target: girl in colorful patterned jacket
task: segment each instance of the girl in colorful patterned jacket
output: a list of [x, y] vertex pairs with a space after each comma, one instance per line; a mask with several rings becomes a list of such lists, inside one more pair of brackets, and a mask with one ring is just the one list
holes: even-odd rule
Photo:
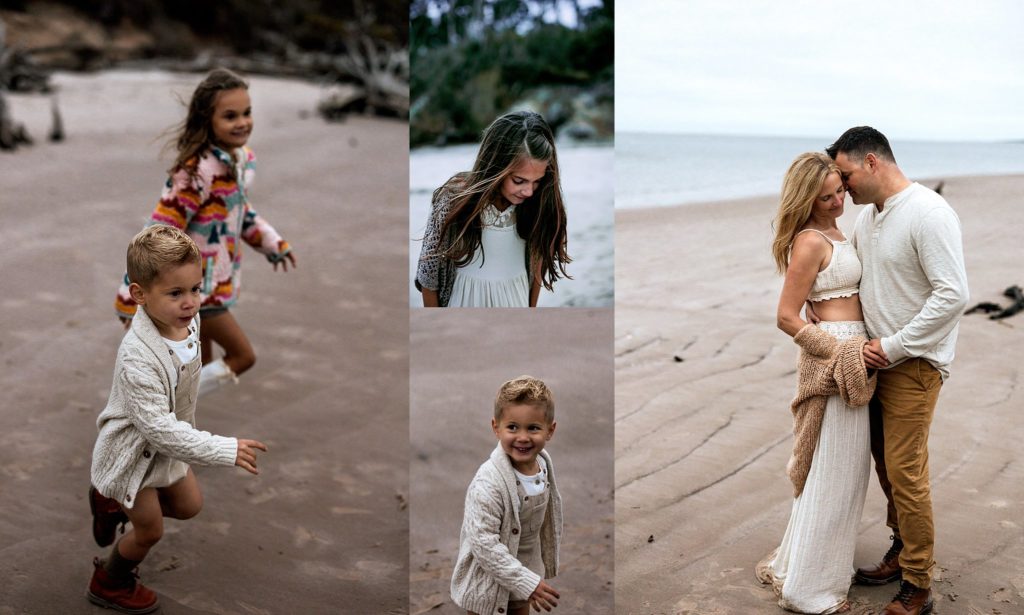
[[[164, 223], [184, 230], [199, 246], [203, 259], [203, 279], [200, 310], [203, 321], [201, 340], [203, 365], [200, 382], [200, 395], [206, 394], [248, 370], [255, 363], [255, 353], [246, 335], [228, 309], [238, 301], [242, 240], [267, 257], [276, 271], [279, 265], [286, 271], [297, 263], [289, 245], [268, 222], [258, 215], [248, 201], [248, 188], [254, 174], [255, 156], [245, 145], [254, 127], [248, 85], [240, 76], [226, 69], [214, 69], [197, 87], [192, 96], [186, 119], [176, 131], [175, 142], [177, 154], [161, 197], [146, 226]], [[127, 327], [137, 308], [128, 290], [130, 281], [125, 275], [114, 306]], [[213, 361], [214, 343], [223, 350], [223, 357]]]
[[472, 171], [455, 174], [433, 193], [431, 214], [427, 223], [414, 285], [421, 291], [424, 307], [536, 307], [541, 286], [551, 290], [555, 281], [566, 274], [565, 265], [571, 261], [567, 253], [566, 217], [561, 190], [554, 135], [548, 124], [539, 114], [528, 111], [517, 111], [499, 117], [486, 129]]

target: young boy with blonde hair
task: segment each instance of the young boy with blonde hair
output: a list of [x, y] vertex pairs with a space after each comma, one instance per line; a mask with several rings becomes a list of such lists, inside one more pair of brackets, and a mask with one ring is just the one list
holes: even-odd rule
[[473, 615], [529, 615], [530, 608], [550, 610], [558, 605], [559, 593], [543, 579], [556, 576], [562, 528], [562, 510], [550, 455], [543, 450], [555, 431], [553, 395], [543, 381], [529, 376], [521, 376], [503, 384], [497, 394], [491, 426], [499, 443], [489, 458], [481, 465], [467, 491], [458, 558], [454, 569], [451, 587], [453, 601]]
[[202, 492], [188, 464], [238, 466], [257, 475], [256, 450], [268, 450], [258, 441], [213, 435], [196, 428], [195, 411], [201, 365], [198, 309], [202, 275], [200, 252], [193, 241], [177, 228], [154, 224], [135, 236], [127, 249], [127, 267], [131, 295], [140, 307], [119, 347], [108, 404], [97, 419], [99, 432], [93, 453], [89, 498], [93, 516], [93, 537], [101, 547], [113, 543], [118, 526], [130, 521], [132, 528], [115, 544], [106, 563], [96, 558], [87, 596], [92, 603], [126, 613], [150, 613], [158, 607], [156, 593], [136, 581], [134, 570], [163, 535], [163, 517], [187, 519], [196, 515], [202, 507]]

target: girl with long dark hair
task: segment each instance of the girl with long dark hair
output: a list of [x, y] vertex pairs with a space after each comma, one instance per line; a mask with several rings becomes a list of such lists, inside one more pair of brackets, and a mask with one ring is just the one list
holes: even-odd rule
[[433, 193], [431, 214], [426, 227], [415, 283], [426, 307], [536, 307], [541, 285], [551, 291], [555, 281], [567, 275], [564, 266], [571, 261], [567, 253], [566, 221], [553, 132], [541, 115], [528, 111], [517, 111], [499, 117], [486, 129], [472, 170], [454, 175]]

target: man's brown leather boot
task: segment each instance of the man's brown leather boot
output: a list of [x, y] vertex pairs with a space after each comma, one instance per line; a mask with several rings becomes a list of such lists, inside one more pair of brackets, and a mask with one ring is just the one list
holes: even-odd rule
[[932, 612], [933, 604], [930, 589], [919, 588], [907, 581], [903, 581], [898, 593], [881, 614], [884, 615], [927, 615]]
[[882, 585], [901, 579], [901, 569], [899, 565], [899, 555], [904, 545], [900, 538], [893, 536], [893, 543], [880, 562], [874, 566], [856, 569], [855, 582], [859, 584], [870, 585]]

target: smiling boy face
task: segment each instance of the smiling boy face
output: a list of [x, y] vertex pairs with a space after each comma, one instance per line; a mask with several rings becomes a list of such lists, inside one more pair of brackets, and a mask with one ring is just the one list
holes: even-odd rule
[[509, 457], [515, 470], [531, 476], [539, 471], [537, 457], [555, 432], [556, 422], [547, 423], [544, 407], [536, 404], [515, 404], [504, 407], [499, 419], [492, 419], [492, 428], [503, 450]]

